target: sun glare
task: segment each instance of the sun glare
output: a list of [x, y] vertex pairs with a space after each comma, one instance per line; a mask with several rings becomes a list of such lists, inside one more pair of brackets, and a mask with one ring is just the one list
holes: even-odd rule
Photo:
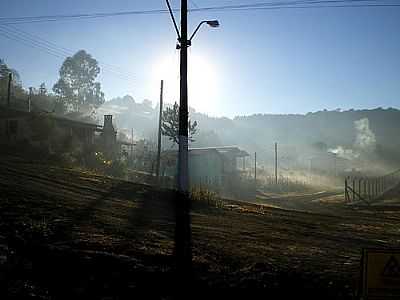
[[[188, 59], [188, 84], [189, 106], [194, 108], [196, 111], [211, 114], [216, 114], [217, 103], [218, 99], [218, 77], [216, 73], [216, 68], [209, 58], [189, 54]], [[161, 59], [158, 64], [154, 65], [153, 70], [153, 78], [158, 81], [162, 79], [164, 80], [164, 98], [166, 102], [172, 103], [176, 101], [179, 102], [179, 52], [175, 56]]]

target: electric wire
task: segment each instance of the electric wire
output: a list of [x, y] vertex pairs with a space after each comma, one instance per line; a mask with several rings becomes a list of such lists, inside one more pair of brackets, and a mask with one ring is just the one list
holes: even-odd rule
[[[2, 35], [9, 39], [19, 42], [29, 47], [32, 47], [43, 51], [57, 58], [64, 59], [69, 56], [73, 55], [72, 51], [65, 48], [60, 47], [56, 47], [54, 43], [50, 42], [38, 37], [33, 38], [30, 34], [16, 28], [10, 29], [0, 25], [0, 35]], [[132, 82], [135, 80], [133, 76], [121, 72], [116, 70], [117, 67], [99, 61], [102, 65], [102, 69], [107, 72], [111, 73], [117, 77], [124, 80]]]
[[[328, 8], [357, 8], [368, 7], [372, 8], [383, 7], [400, 7], [400, 4], [391, 2], [386, 0], [303, 0], [299, 0], [297, 1], [285, 1], [263, 2], [244, 4], [219, 6], [201, 7], [189, 9], [191, 13], [210, 11], [221, 12], [238, 11], [261, 10], [301, 9]], [[37, 16], [11, 17], [4, 17], [0, 18], [0, 24], [7, 25], [43, 22], [48, 22], [72, 20], [93, 19], [119, 16], [138, 15], [149, 15], [166, 14], [170, 12], [166, 9], [159, 9], [155, 10], [148, 10], [128, 11], [104, 13], [80, 14], [73, 14]], [[172, 10], [176, 12], [180, 10], [176, 8]]]
[[[76, 51], [62, 47], [54, 43], [44, 39], [36, 35], [31, 34], [27, 32], [17, 28], [9, 25], [7, 26], [3, 26], [3, 30], [6, 27], [8, 28], [6, 29], [13, 31], [13, 33], [20, 35], [23, 35], [24, 37], [29, 39], [36, 43], [41, 43], [48, 47], [52, 48], [52, 50], [55, 50], [65, 56], [73, 56]], [[133, 80], [136, 77], [123, 69], [117, 66], [103, 62], [104, 61], [97, 61], [100, 63], [105, 66], [106, 66], [106, 69]]]

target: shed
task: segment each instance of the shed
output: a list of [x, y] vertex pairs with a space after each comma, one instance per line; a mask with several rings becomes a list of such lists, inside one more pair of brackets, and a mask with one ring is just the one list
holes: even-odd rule
[[[239, 171], [237, 167], [237, 159], [249, 156], [247, 152], [234, 146], [224, 147], [190, 148], [189, 149], [189, 178], [191, 187], [198, 186], [219, 187], [226, 186], [237, 177], [239, 176]], [[176, 176], [178, 151], [164, 151], [162, 156], [163, 158], [163, 169], [165, 175]]]

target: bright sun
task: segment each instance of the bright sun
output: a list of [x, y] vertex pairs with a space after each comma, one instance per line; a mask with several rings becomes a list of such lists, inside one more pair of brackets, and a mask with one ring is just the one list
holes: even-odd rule
[[[189, 106], [195, 108], [196, 111], [206, 113], [215, 114], [218, 100], [218, 77], [213, 64], [207, 58], [194, 55], [189, 52], [188, 61], [188, 84]], [[158, 81], [164, 79], [165, 84], [164, 95], [165, 102], [179, 102], [179, 53], [172, 57], [160, 60], [159, 63], [153, 66], [153, 78]]]

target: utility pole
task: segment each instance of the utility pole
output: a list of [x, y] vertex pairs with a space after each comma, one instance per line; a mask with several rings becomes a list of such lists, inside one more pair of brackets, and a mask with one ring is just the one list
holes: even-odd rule
[[29, 89], [28, 104], [28, 112], [31, 112], [31, 103], [33, 91], [33, 89], [31, 86]]
[[203, 24], [207, 24], [211, 27], [216, 28], [220, 26], [218, 20], [204, 20], [200, 22], [188, 40], [188, 30], [187, 21], [188, 9], [187, 0], [181, 0], [181, 28], [180, 33], [174, 17], [173, 10], [168, 0], [166, 2], [178, 39], [178, 44], [176, 48], [180, 50], [180, 95], [178, 143], [179, 143], [178, 170], [177, 182], [178, 184], [178, 190], [182, 193], [187, 194], [189, 189], [188, 158], [188, 97], [187, 74], [188, 73], [187, 66], [188, 61], [187, 57], [188, 47], [191, 46], [193, 38]]
[[206, 24], [212, 27], [219, 27], [219, 20], [204, 20], [199, 24], [189, 39], [188, 38], [187, 18], [188, 10], [187, 0], [181, 0], [181, 30], [179, 31], [169, 0], [165, 0], [178, 38], [177, 49], [180, 49], [180, 96], [178, 141], [179, 145], [178, 164], [177, 176], [178, 194], [176, 213], [175, 242], [175, 256], [177, 260], [177, 270], [181, 277], [179, 283], [179, 289], [182, 285], [182, 281], [188, 281], [192, 272], [191, 231], [189, 188], [188, 155], [188, 106], [187, 65], [188, 61], [187, 56], [188, 49], [194, 36], [202, 24]]
[[7, 106], [10, 107], [11, 91], [12, 77], [12, 73], [9, 73], [8, 87], [7, 102]]
[[275, 184], [278, 184], [278, 146], [276, 142], [275, 143]]
[[257, 188], [257, 154], [255, 151], [254, 162], [254, 176], [255, 184], [255, 188]]
[[159, 107], [160, 105], [159, 114], [159, 119], [158, 138], [158, 147], [157, 156], [156, 173], [157, 183], [159, 179], [160, 168], [161, 152], [161, 131], [162, 121], [163, 101], [163, 80], [161, 80], [160, 95], [160, 102]]
[[179, 147], [178, 170], [178, 187], [179, 191], [186, 194], [189, 188], [188, 169], [188, 98], [187, 75], [187, 51], [188, 45], [187, 22], [187, 0], [181, 0], [181, 27], [179, 43], [180, 41], [180, 96], [179, 119]]
[[131, 167], [133, 167], [133, 142], [134, 144], [133, 139], [133, 128], [131, 128], [131, 142], [130, 153], [130, 157]]

